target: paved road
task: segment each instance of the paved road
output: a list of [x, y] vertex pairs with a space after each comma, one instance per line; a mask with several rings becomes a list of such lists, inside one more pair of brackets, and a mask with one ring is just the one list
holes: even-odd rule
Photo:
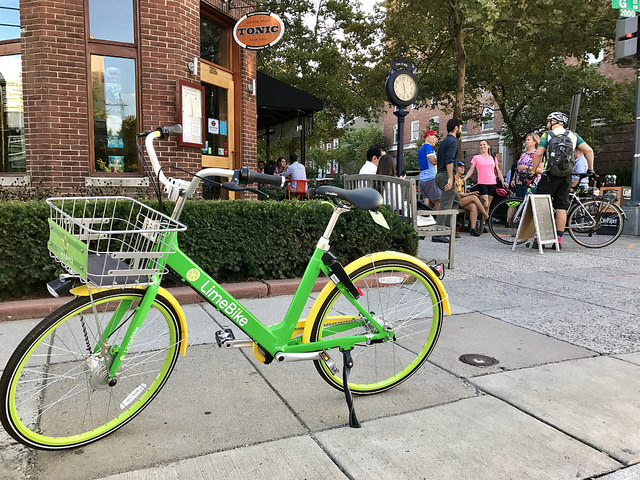
[[[348, 429], [343, 395], [324, 384], [310, 363], [260, 365], [249, 351], [217, 349], [212, 336], [222, 321], [219, 314], [200, 304], [186, 306], [190, 346], [162, 393], [138, 419], [101, 442], [66, 453], [34, 452], [17, 445], [0, 431], [0, 477], [11, 479], [138, 479], [157, 478], [402, 479], [597, 479], [616, 480], [640, 478], [640, 275], [640, 238], [623, 236], [613, 247], [589, 251], [566, 239], [563, 251], [543, 254], [520, 247], [514, 252], [487, 235], [477, 238], [464, 236], [457, 242], [456, 267], [445, 279], [454, 314], [446, 318], [440, 340], [428, 363], [409, 381], [388, 393], [355, 400], [363, 429]], [[14, 346], [36, 320], [0, 322], [0, 369]], [[243, 301], [250, 310], [275, 318], [285, 312], [290, 295]], [[492, 367], [473, 367], [458, 361], [466, 353], [487, 354], [500, 362]], [[420, 258], [446, 257], [446, 246], [421, 241]]]

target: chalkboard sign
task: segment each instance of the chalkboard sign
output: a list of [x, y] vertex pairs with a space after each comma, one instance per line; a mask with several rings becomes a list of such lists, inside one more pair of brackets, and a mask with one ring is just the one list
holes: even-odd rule
[[[519, 240], [537, 238], [539, 253], [543, 254], [543, 245], [551, 244], [555, 246], [556, 250], [559, 250], [553, 207], [550, 195], [528, 195], [527, 202], [524, 206], [524, 211], [521, 217], [520, 222], [512, 250], [514, 250]], [[533, 243], [534, 242], [530, 242], [530, 247]]]

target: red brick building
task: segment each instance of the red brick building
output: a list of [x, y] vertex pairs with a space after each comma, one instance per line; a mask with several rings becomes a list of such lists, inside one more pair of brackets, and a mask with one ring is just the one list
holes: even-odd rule
[[[0, 78], [2, 109], [0, 152], [0, 186], [28, 186], [64, 192], [89, 190], [101, 186], [144, 187], [148, 184], [136, 155], [135, 133], [191, 118], [194, 138], [201, 138], [203, 145], [181, 146], [175, 141], [162, 142], [158, 153], [162, 162], [195, 172], [204, 166], [236, 167], [256, 164], [256, 53], [239, 47], [232, 38], [232, 27], [239, 17], [254, 10], [249, 2], [220, 0], [166, 0], [162, 2], [146, 0], [14, 0], [5, 2], [0, 13], [10, 26], [0, 28]], [[187, 94], [194, 93], [204, 107], [204, 114], [192, 105]], [[179, 172], [169, 170], [169, 175], [180, 176]], [[180, 81], [184, 83], [178, 95]]]

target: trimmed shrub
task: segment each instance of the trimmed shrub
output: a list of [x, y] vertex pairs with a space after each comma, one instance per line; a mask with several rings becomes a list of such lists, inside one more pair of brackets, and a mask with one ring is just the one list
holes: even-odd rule
[[[193, 200], [186, 204], [180, 220], [188, 226], [188, 230], [179, 234], [178, 241], [179, 247], [200, 266], [220, 282], [300, 277], [303, 272], [317, 242], [324, 231], [332, 210], [330, 206], [318, 201], [263, 201], [217, 201]], [[0, 202], [0, 299], [16, 298], [42, 291], [44, 284], [63, 271], [50, 257], [47, 248], [49, 232], [47, 221], [49, 210], [43, 201], [16, 202]], [[396, 250], [416, 255], [418, 238], [412, 227], [384, 207], [383, 212], [391, 230], [383, 229], [374, 223], [368, 212], [356, 209], [341, 216], [331, 238], [331, 251], [345, 264], [367, 253], [383, 250]], [[150, 206], [158, 208], [157, 202], [149, 201]], [[165, 212], [172, 206], [164, 204]]]

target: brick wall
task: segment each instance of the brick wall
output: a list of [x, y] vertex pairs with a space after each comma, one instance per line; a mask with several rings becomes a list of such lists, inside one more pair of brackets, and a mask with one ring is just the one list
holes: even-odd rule
[[84, 186], [84, 177], [89, 173], [88, 150], [87, 68], [84, 35], [84, 9], [83, 0], [69, 0], [62, 2], [51, 0], [20, 0], [22, 32], [21, 47], [23, 67], [23, 87], [25, 142], [28, 169], [34, 186], [68, 190]]
[[[256, 62], [256, 51], [241, 49], [241, 110], [242, 120], [241, 118], [242, 154], [242, 164], [254, 168], [257, 166], [257, 99], [255, 90], [257, 73]], [[253, 93], [249, 92], [249, 86], [254, 89]]]
[[[199, 11], [200, 5], [198, 0], [167, 0], [163, 3], [152, 0], [140, 0], [140, 21], [142, 110], [143, 128], [147, 130], [163, 125], [174, 124], [177, 120], [177, 81], [181, 79], [199, 83], [199, 79], [188, 72], [188, 63], [200, 55], [200, 32]], [[201, 169], [201, 152], [198, 148], [180, 147], [173, 141], [157, 142], [157, 153], [163, 165], [175, 165], [193, 172]], [[166, 175], [188, 178], [175, 170], [167, 170]]]
[[[84, 0], [21, 0], [23, 91], [27, 172], [31, 175], [33, 187], [64, 193], [81, 191], [85, 185], [85, 178], [91, 176], [89, 136], [93, 134], [89, 116], [88, 83]], [[146, 130], [177, 122], [177, 80], [182, 79], [200, 83], [200, 79], [188, 72], [188, 63], [200, 55], [200, 2], [196, 0], [139, 0], [139, 91], [141, 108], [138, 112], [142, 129]], [[241, 112], [235, 112], [241, 119], [241, 147], [236, 155], [242, 165], [255, 166], [257, 157], [256, 136], [256, 97], [247, 88], [256, 77], [256, 52], [240, 50], [239, 79], [236, 91], [240, 96]], [[179, 147], [174, 140], [157, 142], [158, 153], [164, 165], [174, 165], [195, 172], [201, 168], [201, 152], [198, 148]], [[223, 1], [206, 2], [232, 18], [238, 18], [252, 9], [236, 9], [225, 13]], [[185, 177], [175, 170], [169, 170], [168, 175]]]

